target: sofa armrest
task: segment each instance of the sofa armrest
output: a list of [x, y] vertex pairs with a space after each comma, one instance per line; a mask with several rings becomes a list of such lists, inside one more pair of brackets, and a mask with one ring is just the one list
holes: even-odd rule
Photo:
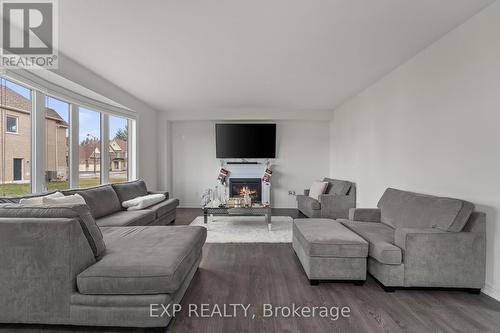
[[349, 209], [355, 207], [354, 197], [346, 195], [324, 194], [319, 196], [319, 201], [321, 204], [321, 217], [326, 218], [338, 219], [341, 218], [348, 218]]
[[309, 196], [310, 192], [310, 189], [305, 189], [304, 191], [304, 195], [307, 196]]
[[405, 266], [405, 282], [411, 286], [433, 286], [438, 287], [442, 286], [462, 288], [482, 288], [484, 284], [485, 274], [486, 248], [486, 236], [484, 232], [451, 232], [443, 231], [433, 228], [422, 229], [404, 228], [395, 228], [395, 244], [403, 250], [403, 259]]
[[169, 192], [167, 191], [148, 191], [148, 194], [164, 194], [167, 200], [168, 198], [169, 200]]
[[381, 210], [377, 208], [351, 208], [349, 211], [349, 220], [353, 221], [368, 222], [380, 222], [381, 220]]

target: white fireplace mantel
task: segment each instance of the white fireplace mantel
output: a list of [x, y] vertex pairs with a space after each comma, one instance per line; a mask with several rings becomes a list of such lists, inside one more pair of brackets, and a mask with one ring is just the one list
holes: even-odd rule
[[[230, 164], [224, 163], [223, 166], [225, 169], [229, 171], [228, 179], [235, 178], [257, 178], [261, 179], [264, 175], [267, 165], [266, 163], [260, 163], [255, 164]], [[262, 200], [262, 203], [271, 203], [271, 182], [262, 182], [262, 192], [261, 196]]]

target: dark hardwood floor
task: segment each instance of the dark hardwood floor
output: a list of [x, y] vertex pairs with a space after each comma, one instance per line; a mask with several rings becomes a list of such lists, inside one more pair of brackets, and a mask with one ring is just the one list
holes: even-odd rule
[[[169, 325], [168, 332], [439, 332], [500, 332], [500, 303], [485, 295], [473, 295], [459, 291], [399, 290], [394, 293], [385, 293], [370, 276], [364, 286], [358, 286], [348, 283], [327, 283], [314, 286], [310, 285], [290, 244], [206, 244], [201, 265], [182, 301], [184, 310], [191, 304], [252, 304], [251, 311], [258, 315], [254, 318], [204, 318], [188, 317], [188, 311], [182, 311]], [[340, 318], [335, 321], [328, 318], [264, 318], [260, 315], [262, 306], [266, 303], [276, 306], [290, 306], [294, 304], [302, 306], [350, 307], [350, 318]], [[30, 325], [2, 325], [0, 332], [148, 332], [154, 330], [113, 328]], [[188, 224], [202, 212], [198, 209], [179, 209], [176, 224]], [[273, 215], [298, 215], [295, 210], [278, 210], [273, 210]], [[153, 331], [164, 332], [165, 328]]]

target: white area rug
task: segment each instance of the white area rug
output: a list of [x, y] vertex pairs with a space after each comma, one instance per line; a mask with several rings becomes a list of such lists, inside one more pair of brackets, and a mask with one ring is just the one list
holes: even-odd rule
[[293, 221], [292, 217], [278, 216], [272, 216], [272, 229], [270, 232], [263, 216], [219, 216], [209, 217], [207, 225], [203, 224], [203, 217], [199, 215], [190, 225], [207, 227], [207, 243], [292, 243], [292, 227]]

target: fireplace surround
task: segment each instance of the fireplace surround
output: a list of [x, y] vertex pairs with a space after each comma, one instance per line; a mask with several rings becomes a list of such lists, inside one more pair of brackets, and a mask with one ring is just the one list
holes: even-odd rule
[[243, 197], [245, 192], [248, 192], [253, 202], [262, 202], [262, 180], [259, 178], [229, 178], [229, 197]]

